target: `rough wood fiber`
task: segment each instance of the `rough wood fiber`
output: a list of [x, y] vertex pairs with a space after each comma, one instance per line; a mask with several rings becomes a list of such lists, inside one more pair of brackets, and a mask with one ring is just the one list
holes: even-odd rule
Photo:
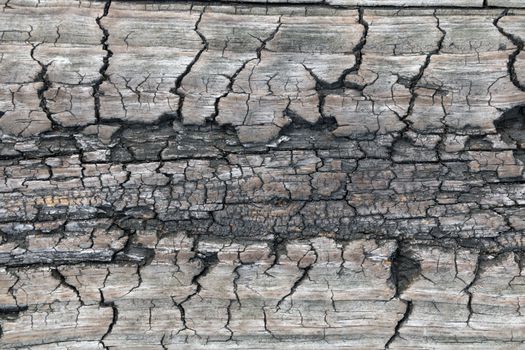
[[0, 349], [470, 349], [525, 349], [525, 280], [523, 275], [525, 219], [525, 11], [490, 6], [520, 7], [522, 2], [440, 1], [328, 1], [313, 6], [290, 0], [290, 4], [155, 2], [112, 2], [9, 0], [0, 14]]
[[500, 6], [504, 7], [506, 6], [508, 7], [525, 8], [525, 2], [521, 0], [487, 0], [487, 5], [492, 6]]

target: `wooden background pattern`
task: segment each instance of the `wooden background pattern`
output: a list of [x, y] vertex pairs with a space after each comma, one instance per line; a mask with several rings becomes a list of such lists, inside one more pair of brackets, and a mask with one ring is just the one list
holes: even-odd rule
[[525, 349], [525, 197], [525, 0], [372, 0], [166, 1], [0, 0], [0, 319], [0, 349]]

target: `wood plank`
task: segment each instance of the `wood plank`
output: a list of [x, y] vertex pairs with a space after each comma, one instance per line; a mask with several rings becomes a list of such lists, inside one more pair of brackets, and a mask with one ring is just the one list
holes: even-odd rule
[[56, 0], [4, 0], [0, 20], [0, 349], [413, 349], [521, 349], [525, 340], [523, 269], [525, 221], [525, 14], [515, 2], [479, 1], [378, 1], [330, 0], [321, 3], [281, 2], [96, 2]]

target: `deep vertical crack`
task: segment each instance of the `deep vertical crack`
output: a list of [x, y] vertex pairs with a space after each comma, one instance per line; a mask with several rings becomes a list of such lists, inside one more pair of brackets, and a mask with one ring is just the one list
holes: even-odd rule
[[473, 294], [470, 290], [474, 284], [479, 280], [480, 274], [481, 269], [480, 269], [482, 261], [482, 255], [480, 254], [477, 258], [473, 277], [469, 284], [464, 287], [463, 292], [467, 294], [468, 298], [467, 304], [467, 308], [469, 312], [466, 322], [468, 327], [470, 327], [470, 321], [474, 312], [472, 306]]
[[160, 344], [163, 350], [168, 350], [168, 348], [165, 343], [165, 340], [166, 336], [164, 333], [162, 337], [160, 340]]
[[390, 349], [390, 345], [394, 342], [396, 338], [400, 337], [400, 330], [402, 327], [407, 321], [411, 314], [413, 309], [413, 305], [412, 301], [400, 300], [405, 303], [406, 307], [405, 311], [402, 318], [398, 321], [395, 327], [394, 334], [390, 337], [385, 345], [384, 349]]
[[31, 43], [32, 47], [30, 54], [31, 58], [40, 66], [40, 70], [35, 79], [36, 82], [42, 82], [42, 87], [37, 90], [37, 95], [39, 99], [39, 105], [42, 110], [51, 124], [52, 129], [54, 130], [58, 129], [58, 126], [52, 117], [52, 114], [48, 107], [47, 103], [47, 99], [44, 94], [49, 90], [51, 86], [51, 82], [48, 78], [47, 73], [48, 68], [52, 63], [52, 62], [45, 64], [39, 60], [35, 56], [35, 51], [42, 43], [32, 44]]
[[346, 78], [351, 74], [358, 74], [363, 61], [363, 50], [367, 41], [369, 29], [369, 24], [364, 18], [364, 7], [358, 7], [358, 22], [363, 28], [363, 32], [359, 41], [352, 51], [355, 58], [355, 62], [353, 66], [344, 70], [336, 81], [329, 83], [320, 78], [314, 73], [312, 69], [303, 64], [302, 65], [316, 83], [316, 87], [315, 88], [319, 99], [318, 108], [319, 114], [321, 117], [318, 124], [331, 123], [333, 118], [324, 115], [324, 107], [326, 98], [331, 92], [342, 89], [346, 87], [362, 91], [365, 86], [358, 86], [353, 83], [347, 83]]
[[274, 39], [278, 32], [282, 24], [281, 20], [282, 16], [280, 16], [276, 26], [275, 30], [271, 32], [269, 36], [264, 39], [255, 38], [262, 44], [256, 49], [256, 57], [244, 61], [242, 65], [229, 77], [229, 82], [225, 92], [222, 95], [215, 99], [214, 108], [214, 114], [211, 118], [214, 122], [219, 113], [219, 104], [221, 99], [228, 96], [233, 90], [233, 86], [238, 76], [246, 67], [251, 61], [258, 60], [260, 63], [262, 52], [270, 41]]
[[94, 98], [94, 110], [96, 122], [99, 123], [100, 121], [100, 97], [101, 95], [100, 88], [102, 84], [110, 79], [107, 73], [107, 69], [109, 68], [109, 62], [113, 54], [109, 47], [109, 30], [103, 26], [102, 21], [104, 18], [108, 16], [112, 0], [106, 0], [102, 16], [96, 17], [96, 22], [103, 34], [101, 41], [102, 48], [106, 53], [103, 57], [103, 64], [99, 71], [100, 75], [99, 79], [94, 82], [92, 89], [92, 95]]
[[191, 62], [187, 65], [185, 69], [177, 78], [175, 82], [175, 87], [170, 90], [171, 93], [176, 94], [179, 98], [177, 112], [177, 117], [181, 120], [183, 120], [182, 110], [185, 97], [186, 94], [181, 90], [182, 83], [184, 79], [191, 71], [193, 67], [197, 62], [200, 58], [203, 53], [208, 50], [209, 44], [206, 38], [199, 30], [199, 26], [202, 20], [204, 14], [206, 10], [206, 7], [204, 7], [197, 20], [193, 29], [200, 39], [201, 39], [202, 47], [197, 53]]
[[403, 245], [398, 240], [396, 249], [390, 257], [391, 264], [390, 267], [391, 271], [389, 280], [394, 288], [394, 295], [392, 299], [396, 298], [404, 304], [405, 304], [405, 310], [402, 318], [397, 323], [394, 330], [394, 334], [390, 337], [385, 345], [385, 349], [389, 349], [389, 347], [399, 335], [402, 327], [407, 321], [411, 314], [413, 309], [413, 304], [411, 300], [402, 299], [402, 294], [409, 286], [412, 282], [421, 272], [421, 267], [419, 262], [403, 252]]
[[316, 75], [311, 68], [307, 67], [303, 64], [303, 66], [316, 82], [316, 89], [320, 94], [323, 100], [330, 91], [338, 90], [347, 87], [362, 89], [362, 86], [356, 86], [353, 84], [348, 85], [345, 81], [350, 74], [358, 74], [360, 70], [363, 60], [363, 50], [367, 41], [369, 30], [369, 25], [364, 18], [364, 7], [358, 7], [358, 22], [363, 28], [363, 32], [356, 46], [351, 50], [355, 58], [355, 62], [353, 66], [344, 70], [343, 71], [335, 82], [328, 82], [323, 80]]
[[349, 74], [353, 73], [358, 74], [363, 61], [363, 50], [366, 44], [368, 36], [369, 28], [368, 24], [364, 18], [364, 8], [360, 7], [358, 10], [358, 22], [363, 28], [363, 33], [358, 44], [354, 47], [353, 52], [355, 57], [355, 61], [354, 66], [349, 69], [345, 70], [336, 83], [336, 86], [332, 87], [336, 89], [344, 86], [346, 78]]
[[[283, 302], [288, 298], [293, 296], [297, 289], [302, 283], [305, 279], [309, 278], [309, 273], [318, 259], [318, 255], [313, 245], [311, 247], [305, 254], [302, 258], [297, 261], [297, 266], [301, 271], [301, 275], [295, 280], [288, 293], [281, 298], [276, 305], [276, 310], [280, 310]], [[314, 261], [307, 266], [303, 268], [299, 267], [300, 264], [303, 258], [304, 258], [311, 252], [313, 252], [315, 257]]]
[[183, 328], [177, 331], [177, 334], [187, 329], [191, 330], [195, 333], [196, 332], [192, 329], [188, 327], [186, 317], [186, 311], [182, 303], [186, 301], [187, 299], [180, 303], [177, 303], [174, 296], [171, 297], [173, 305], [178, 309], [178, 310], [180, 314], [180, 319], [182, 323], [182, 326]]
[[525, 83], [521, 83], [518, 78], [515, 68], [515, 64], [518, 56], [523, 50], [525, 45], [524, 41], [520, 38], [506, 31], [499, 25], [499, 21], [504, 17], [508, 16], [508, 9], [505, 9], [493, 22], [494, 26], [498, 29], [498, 31], [514, 44], [516, 48], [509, 57], [507, 63], [507, 67], [511, 82], [519, 89], [525, 92]]
[[[175, 302], [175, 297], [171, 297], [173, 304], [176, 306], [180, 313], [181, 321], [183, 324], [183, 329], [179, 330], [177, 334], [184, 330], [188, 329], [193, 331], [196, 334], [195, 330], [192, 329], [187, 326], [186, 315], [186, 310], [184, 304], [189, 301], [195, 296], [199, 294], [202, 289], [202, 285], [199, 283], [200, 279], [206, 276], [209, 272], [212, 267], [218, 264], [218, 257], [217, 253], [211, 253], [207, 254], [204, 254], [199, 258], [202, 263], [202, 268], [197, 274], [193, 276], [191, 283], [193, 285], [197, 285], [194, 292], [186, 296], [186, 298], [180, 302]], [[195, 251], [198, 244], [197, 241], [199, 240], [194, 240], [194, 246], [191, 250]]]
[[108, 335], [112, 332], [113, 328], [117, 322], [118, 320], [118, 309], [114, 302], [110, 302], [108, 303], [104, 303], [103, 302], [104, 306], [111, 307], [113, 313], [111, 322], [108, 327], [107, 331], [105, 333], [101, 338], [100, 343], [103, 345], [104, 349], [110, 350], [109, 349], [109, 348], [105, 343], [104, 341]]
[[141, 269], [143, 265], [144, 264], [137, 264], [136, 270], [137, 280], [137, 285], [133, 286], [125, 295], [128, 295], [140, 287], [143, 281], [142, 278]]
[[100, 298], [99, 307], [111, 307], [112, 311], [112, 319], [105, 333], [101, 336], [100, 342], [105, 350], [109, 350], [109, 348], [104, 341], [108, 335], [112, 332], [114, 326], [118, 320], [118, 309], [114, 301], [108, 302], [105, 299], [104, 293], [103, 293], [102, 289], [104, 289], [106, 285], [108, 279], [111, 274], [109, 267], [105, 270], [107, 271], [101, 287], [99, 289]]
[[437, 47], [433, 50], [429, 52], [426, 56], [424, 63], [421, 65], [417, 75], [410, 79], [409, 84], [409, 91], [411, 95], [408, 108], [406, 113], [401, 118], [401, 120], [405, 125], [404, 129], [402, 130], [398, 139], [402, 139], [405, 133], [411, 129], [410, 123], [407, 119], [412, 115], [413, 109], [418, 95], [416, 91], [419, 83], [423, 77], [426, 70], [430, 64], [433, 56], [439, 54], [446, 36], [446, 32], [440, 25], [440, 21], [437, 15], [437, 10], [434, 10], [433, 16], [436, 21], [436, 27], [442, 34], [437, 43]]
[[51, 270], [51, 274], [54, 278], [58, 280], [60, 284], [58, 285], [61, 285], [68, 289], [72, 290], [75, 294], [81, 306], [85, 305], [83, 299], [82, 301], [81, 295], [77, 287], [67, 282], [66, 277], [56, 268]]
[[263, 316], [263, 320], [264, 330], [269, 334], [275, 339], [279, 339], [270, 329], [268, 325], [268, 318], [266, 309], [266, 305], [262, 307]]
[[[79, 304], [77, 308], [76, 309], [77, 314], [76, 318], [76, 322], [78, 325], [78, 321], [80, 314], [80, 308], [85, 305], [77, 288], [73, 285], [67, 282], [67, 281], [64, 275], [56, 268], [51, 270], [51, 273], [52, 277], [59, 281], [59, 285], [55, 288], [55, 290], [60, 286], [62, 286], [73, 291], [75, 294], [78, 300]], [[64, 300], [62, 301], [66, 302], [70, 301]]]
[[227, 340], [225, 341], [231, 341], [233, 338], [234, 333], [232, 329], [230, 328], [230, 324], [232, 319], [232, 315], [231, 308], [233, 304], [235, 301], [230, 299], [226, 310], [227, 312], [227, 319], [226, 323], [224, 327], [230, 334]]

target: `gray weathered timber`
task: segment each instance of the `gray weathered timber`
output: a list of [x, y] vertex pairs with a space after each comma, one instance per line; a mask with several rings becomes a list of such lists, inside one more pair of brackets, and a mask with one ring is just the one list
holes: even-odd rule
[[221, 2], [5, 0], [0, 15], [0, 349], [491, 349], [524, 349], [525, 257], [525, 12], [522, 1], [321, 1]]

